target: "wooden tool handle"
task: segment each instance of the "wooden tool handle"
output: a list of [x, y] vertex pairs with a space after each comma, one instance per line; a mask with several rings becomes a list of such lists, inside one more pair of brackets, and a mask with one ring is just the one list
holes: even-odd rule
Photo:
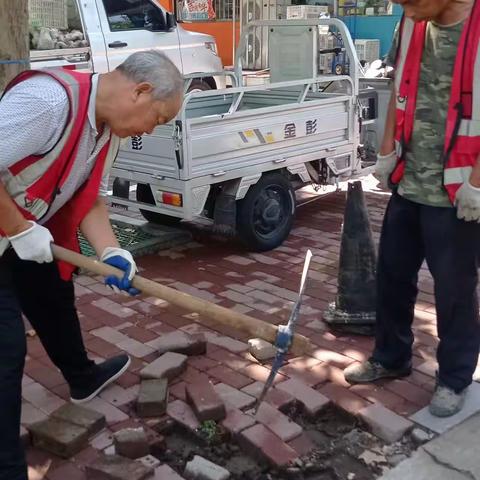
[[[254, 338], [261, 338], [275, 345], [277, 330], [276, 326], [207, 301], [176, 290], [140, 276], [136, 275], [132, 281], [132, 286], [147, 294], [164, 300], [174, 305], [210, 318], [219, 323], [250, 334]], [[52, 245], [52, 251], [55, 258], [102, 276], [115, 275], [122, 278], [124, 272], [95, 259], [90, 258], [56, 245]], [[308, 338], [296, 333], [293, 338], [291, 349], [295, 355], [302, 355], [310, 351], [312, 346]]]

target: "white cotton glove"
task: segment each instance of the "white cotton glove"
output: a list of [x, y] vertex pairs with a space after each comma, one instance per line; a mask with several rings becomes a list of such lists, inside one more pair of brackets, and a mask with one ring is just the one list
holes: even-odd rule
[[379, 186], [383, 189], [390, 189], [389, 184], [389, 178], [391, 174], [394, 170], [397, 163], [397, 156], [395, 151], [394, 151], [387, 155], [382, 155], [378, 154], [373, 175], [379, 182]]
[[480, 189], [471, 185], [469, 181], [465, 181], [456, 194], [455, 201], [455, 205], [457, 208], [457, 217], [462, 220], [469, 221], [474, 221], [480, 224]]
[[120, 278], [114, 275], [107, 276], [105, 279], [105, 284], [111, 288], [116, 292], [124, 291], [132, 295], [137, 295], [140, 291], [132, 287], [131, 282], [138, 270], [135, 262], [130, 252], [126, 250], [116, 247], [107, 247], [103, 252], [100, 259], [102, 262], [124, 271], [124, 276]]
[[8, 238], [14, 250], [20, 259], [30, 261], [34, 261], [38, 263], [49, 263], [53, 261], [53, 257], [51, 249], [51, 244], [54, 240], [49, 230], [46, 228], [32, 221], [28, 221], [32, 226], [28, 229], [16, 235], [9, 237]]

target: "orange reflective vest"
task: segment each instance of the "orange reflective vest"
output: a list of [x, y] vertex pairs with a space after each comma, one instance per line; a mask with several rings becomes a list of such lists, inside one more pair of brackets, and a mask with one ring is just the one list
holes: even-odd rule
[[[20, 211], [27, 220], [39, 221], [47, 214], [57, 194], [68, 181], [73, 168], [80, 162], [88, 160], [77, 158], [78, 145], [88, 119], [88, 109], [91, 87], [91, 74], [59, 69], [60, 70], [27, 71], [20, 74], [6, 87], [5, 92], [19, 83], [39, 74], [50, 75], [62, 85], [68, 94], [70, 109], [66, 127], [60, 139], [52, 150], [41, 156], [30, 156], [19, 161], [1, 174], [2, 183]], [[76, 251], [80, 251], [77, 235], [78, 226], [97, 200], [105, 163], [111, 142], [109, 141], [100, 152], [88, 179], [67, 203], [44, 224], [51, 232], [56, 244]], [[59, 261], [60, 274], [64, 280], [69, 280], [76, 267]], [[0, 241], [6, 242], [4, 236], [0, 233]]]
[[[480, 1], [476, 0], [471, 13], [464, 26], [458, 47], [458, 52], [453, 72], [451, 95], [448, 108], [444, 150], [443, 154], [444, 168], [444, 184], [453, 205], [457, 190], [469, 178], [472, 168], [480, 156]], [[416, 103], [425, 37], [428, 22], [415, 22], [403, 17], [400, 33], [400, 41], [396, 69], [396, 146], [398, 163], [391, 177], [392, 184], [398, 184], [402, 178], [405, 170], [406, 152], [411, 139], [415, 121]]]

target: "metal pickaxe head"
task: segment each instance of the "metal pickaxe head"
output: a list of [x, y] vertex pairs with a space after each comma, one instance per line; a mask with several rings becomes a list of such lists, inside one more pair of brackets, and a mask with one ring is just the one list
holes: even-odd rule
[[273, 384], [275, 377], [279, 370], [283, 365], [285, 356], [288, 352], [292, 343], [296, 323], [300, 310], [302, 300], [306, 285], [311, 258], [313, 257], [311, 250], [308, 250], [306, 255], [300, 286], [298, 297], [293, 307], [287, 325], [278, 325], [277, 335], [275, 345], [277, 352], [269, 376], [257, 401], [254, 412], [256, 414], [262, 402], [266, 396], [270, 388]]

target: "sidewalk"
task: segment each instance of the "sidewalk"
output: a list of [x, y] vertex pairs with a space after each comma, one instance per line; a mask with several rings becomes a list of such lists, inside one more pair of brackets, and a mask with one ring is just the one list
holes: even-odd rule
[[379, 480], [404, 480], [408, 479], [423, 480], [476, 480], [480, 479], [480, 444], [479, 440], [480, 424], [480, 414], [477, 414], [441, 436], [424, 445], [409, 459], [403, 462], [385, 475]]
[[[215, 237], [202, 227], [191, 227], [194, 242], [140, 258], [138, 262], [141, 275], [169, 286], [274, 324], [285, 323], [296, 297], [306, 249], [311, 248], [314, 254], [309, 281], [299, 320], [298, 332], [310, 338], [316, 348], [311, 357], [291, 358], [277, 379], [280, 384], [290, 379], [300, 380], [306, 387], [309, 396], [322, 394], [337, 406], [353, 415], [374, 404], [385, 406], [380, 426], [387, 431], [399, 423], [397, 415], [408, 419], [428, 405], [435, 383], [435, 349], [437, 344], [432, 279], [425, 266], [420, 273], [420, 292], [415, 313], [415, 338], [412, 375], [403, 380], [385, 381], [378, 385], [350, 385], [344, 380], [342, 371], [347, 365], [368, 359], [373, 346], [373, 338], [335, 334], [328, 330], [322, 320], [322, 313], [335, 296], [338, 260], [345, 193], [339, 192], [301, 207], [292, 233], [284, 245], [274, 251], [258, 254], [246, 252], [233, 241]], [[188, 369], [170, 386], [170, 402], [185, 401], [185, 386], [204, 373], [214, 383], [223, 385], [237, 396], [253, 399], [250, 394], [259, 389], [268, 376], [269, 369], [259, 363], [248, 353], [247, 336], [231, 328], [222, 327], [195, 313], [183, 311], [155, 298], [131, 298], [114, 294], [102, 284], [102, 278], [79, 276], [76, 281], [76, 293], [86, 347], [92, 358], [100, 360], [125, 350], [133, 358], [128, 372], [87, 406], [106, 415], [108, 430], [72, 461], [65, 462], [32, 448], [28, 452], [29, 464], [38, 471], [48, 463], [48, 473], [35, 479], [64, 480], [84, 480], [83, 467], [111, 445], [111, 432], [136, 423], [131, 404], [137, 397], [140, 379], [139, 371], [158, 356], [151, 343], [163, 335], [179, 330], [191, 334], [203, 333], [207, 340], [207, 354], [188, 358]], [[28, 337], [28, 355], [25, 367], [22, 422], [24, 426], [42, 419], [67, 401], [70, 396], [66, 383], [50, 362], [37, 337]], [[366, 199], [375, 238], [377, 242], [388, 196], [374, 189], [366, 190]], [[480, 401], [471, 414], [480, 409]]]

